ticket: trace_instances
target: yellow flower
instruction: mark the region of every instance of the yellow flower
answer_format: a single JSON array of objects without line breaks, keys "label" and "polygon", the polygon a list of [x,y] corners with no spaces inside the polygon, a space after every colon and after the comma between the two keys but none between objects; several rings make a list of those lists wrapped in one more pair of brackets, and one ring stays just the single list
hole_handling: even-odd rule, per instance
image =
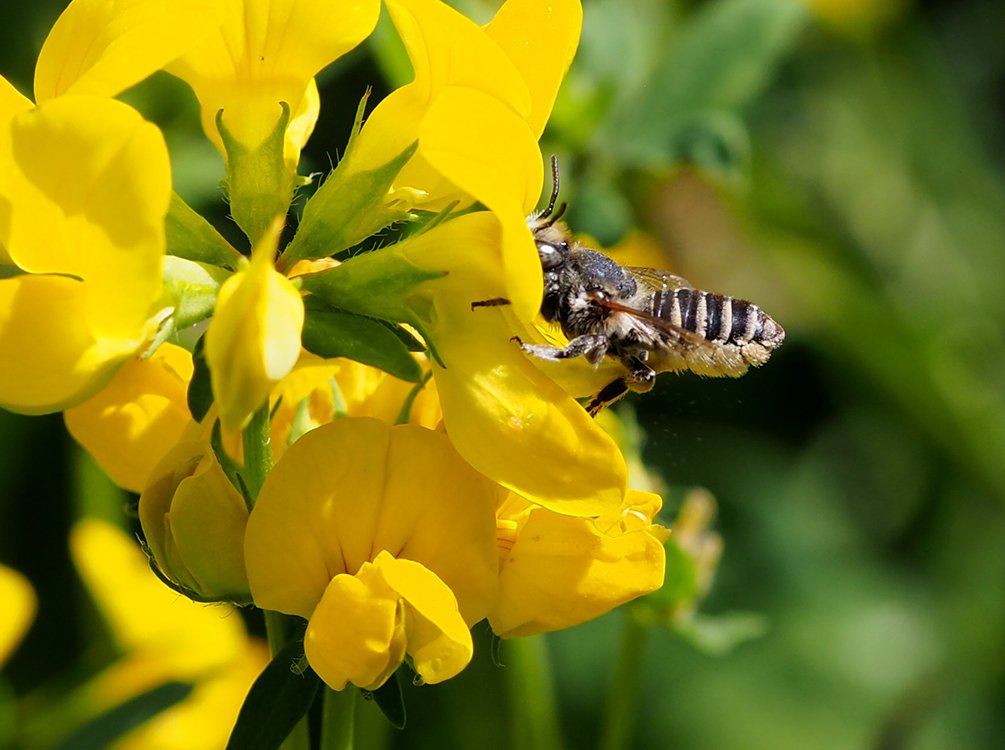
[{"label": "yellow flower", "polygon": [[186,432],[196,428],[186,404],[187,388],[193,372],[192,355],[177,345],[166,343],[160,346],[150,358],[128,360],[110,383],[95,396],[65,412],[64,417],[69,432],[91,455],[102,469],[120,486],[137,493],[142,492],[153,469]]},{"label": "yellow flower", "polygon": [[37,606],[35,595],[30,583],[20,573],[0,564],[0,601],[4,601],[4,611],[0,619],[0,667],[5,663],[24,635],[34,617]]},{"label": "yellow flower", "polygon": [[207,443],[198,439],[177,444],[155,469],[139,500],[139,516],[145,539],[161,572],[194,598],[201,600],[226,600],[243,603],[250,599],[243,555],[243,544],[248,512],[244,499],[231,483]]},{"label": "yellow flower", "polygon": [[63,97],[0,119],[0,242],[17,275],[0,280],[0,359],[11,364],[0,372],[0,406],[26,413],[48,413],[84,400],[103,386],[124,361],[144,346],[167,311],[160,308],[162,261],[165,245],[164,225],[171,189],[167,150],[160,132],[131,108],[112,100],[84,97]]},{"label": "yellow flower", "polygon": [[497,531],[500,557],[500,581],[499,598],[488,618],[494,632],[502,637],[516,637],[566,628],[596,617],[626,602],[659,589],[663,582],[665,561],[663,542],[668,538],[668,530],[651,522],[661,506],[661,499],[655,494],[629,490],[624,504],[616,511],[597,518],[574,518],[532,506],[512,495],[500,505],[497,515]]},{"label": "yellow flower", "polygon": [[292,370],[300,353],[300,335],[304,319],[303,302],[299,292],[287,278],[275,270],[272,263],[282,225],[277,219],[254,249],[250,265],[227,280],[220,289],[213,319],[206,334],[205,350],[220,419],[225,428],[235,430],[243,427],[255,410],[265,404],[273,387]]},{"label": "yellow flower", "polygon": [[255,243],[275,215],[285,213],[292,198],[299,155],[316,123],[320,102],[313,75],[363,41],[374,28],[379,14],[379,0],[355,0],[333,4],[319,0],[226,0],[227,18],[217,32],[194,48],[166,69],[190,84],[201,103],[203,130],[227,160],[229,201],[235,221]]},{"label": "yellow flower", "polygon": [[95,717],[110,708],[171,680],[194,684],[194,691],[183,701],[130,732],[114,746],[116,750],[211,750],[224,746],[249,687],[268,661],[267,648],[259,641],[248,638],[236,610],[223,604],[210,607],[184,600],[157,581],[134,541],[111,525],[93,518],[79,522],[72,531],[71,549],[76,566],[104,616],[123,656],[85,686]]},{"label": "yellow flower", "polygon": [[255,605],[309,619],[305,645],[308,661],[328,685],[339,690],[349,682],[371,690],[384,682],[407,654],[424,682],[439,682],[456,674],[470,659],[472,647],[467,628],[485,616],[493,600],[497,573],[493,524],[494,487],[465,464],[442,434],[411,425],[391,427],[371,418],[345,418],[310,431],[288,449],[266,480],[248,522],[244,554]]},{"label": "yellow flower", "polygon": [[[330,281],[332,299],[356,305],[354,283],[357,273],[380,277],[384,261],[431,269],[451,269],[447,275],[424,283],[397,304],[405,306],[408,320],[420,329],[443,364],[431,364],[447,432],[459,453],[478,471],[529,500],[567,514],[595,516],[617,507],[624,497],[627,469],[616,444],[558,384],[548,377],[510,340],[515,333],[523,330],[511,306],[472,309],[471,302],[502,296],[506,281],[500,272],[501,227],[492,213],[476,211],[381,251],[356,258],[315,279],[305,277],[305,286],[319,292]],[[359,283],[361,307],[373,303],[366,283]],[[540,264],[536,261],[535,277],[541,278]]]},{"label": "yellow flower", "polygon": [[17,364],[0,373],[0,405],[29,414],[55,411],[83,400],[102,387],[122,363],[146,344],[167,312],[160,303],[165,218],[171,189],[167,150],[159,131],[127,106],[109,99],[182,54],[222,20],[219,3],[184,0],[168,5],[158,0],[75,0],[58,19],[45,42],[37,62],[34,88],[38,107],[0,78],[0,262],[11,267],[0,275],[0,359]]},{"label": "yellow flower", "polygon": [[285,135],[285,159],[294,170],[301,150],[314,128],[319,104],[314,75],[363,41],[374,28],[379,14],[378,0],[356,0],[334,4],[317,0],[226,0],[227,20],[214,32],[166,69],[191,85],[201,103],[203,130],[225,157],[226,153],[216,122],[221,110],[223,123],[235,140],[252,150],[271,134],[281,117],[280,102],[286,102],[293,117]]}]

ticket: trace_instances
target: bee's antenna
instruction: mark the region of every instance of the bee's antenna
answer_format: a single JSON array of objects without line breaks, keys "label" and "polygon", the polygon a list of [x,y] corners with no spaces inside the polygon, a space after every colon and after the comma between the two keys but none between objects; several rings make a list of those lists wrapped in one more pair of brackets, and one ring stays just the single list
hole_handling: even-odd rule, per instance
[{"label": "bee's antenna", "polygon": [[564,213],[567,207],[566,203],[560,204],[556,212],[555,207],[559,195],[560,185],[559,165],[557,156],[552,155],[551,160],[553,187],[549,202],[546,208],[537,215],[536,219],[551,219],[539,226],[543,227],[547,227],[552,225],[559,220]]}]

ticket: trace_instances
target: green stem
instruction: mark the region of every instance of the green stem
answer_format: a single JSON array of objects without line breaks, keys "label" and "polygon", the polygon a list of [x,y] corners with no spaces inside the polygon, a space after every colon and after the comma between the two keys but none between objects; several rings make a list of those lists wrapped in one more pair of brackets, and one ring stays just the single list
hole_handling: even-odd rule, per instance
[{"label": "green stem", "polygon": [[244,463],[243,479],[253,501],[257,500],[258,495],[266,478],[272,467],[270,416],[268,403],[254,413],[250,421],[243,431],[243,441]]},{"label": "green stem", "polygon": [[554,691],[554,684],[546,642],[542,636],[513,639],[505,643],[503,673],[507,690],[515,741],[514,745],[529,750],[560,750],[562,743]]},{"label": "green stem", "polygon": [[[272,467],[270,415],[267,403],[253,415],[243,432],[243,442],[244,462],[242,476],[253,506]],[[271,656],[275,656],[286,644],[290,639],[296,619],[277,612],[264,610],[267,638]],[[282,750],[310,750],[310,739],[308,723],[306,717],[297,724],[281,746]]]},{"label": "green stem", "polygon": [[610,687],[602,721],[600,739],[598,746],[599,750],[618,750],[629,747],[635,717],[638,708],[637,697],[639,686],[638,680],[640,675],[649,628],[631,613],[630,608],[625,614],[619,653]]},{"label": "green stem", "polygon": [[324,687],[324,701],[320,749],[325,750],[353,750],[354,743],[355,713],[357,690],[351,685],[340,691],[335,691]]}]

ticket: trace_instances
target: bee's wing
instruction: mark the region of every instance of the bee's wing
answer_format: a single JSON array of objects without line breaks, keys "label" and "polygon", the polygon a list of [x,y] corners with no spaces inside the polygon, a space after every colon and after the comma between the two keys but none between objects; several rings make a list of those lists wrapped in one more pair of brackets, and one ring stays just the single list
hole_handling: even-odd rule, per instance
[{"label": "bee's wing", "polygon": [[671,292],[680,288],[694,289],[693,285],[682,277],[664,270],[644,267],[626,267],[626,271],[630,273],[640,285],[645,287],[654,294]]}]

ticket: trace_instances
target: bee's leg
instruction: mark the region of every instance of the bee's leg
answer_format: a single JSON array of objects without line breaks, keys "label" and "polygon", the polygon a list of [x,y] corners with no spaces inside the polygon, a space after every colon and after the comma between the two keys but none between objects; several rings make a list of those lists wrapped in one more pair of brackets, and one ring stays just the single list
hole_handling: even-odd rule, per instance
[{"label": "bee's leg", "polygon": [[636,392],[647,392],[652,389],[657,372],[646,364],[642,357],[624,357],[620,360],[629,371],[629,376],[625,378],[628,388]]},{"label": "bee's leg", "polygon": [[471,309],[473,312],[476,308],[483,307],[489,307],[502,306],[511,304],[510,299],[499,297],[477,301],[473,301],[471,304]]},{"label": "bee's leg", "polygon": [[564,348],[549,345],[525,344],[516,337],[513,338],[525,352],[541,359],[552,361],[556,361],[584,356],[592,363],[598,363],[607,352],[608,340],[606,336],[585,334],[572,339]]},{"label": "bee's leg", "polygon": [[604,408],[614,403],[626,394],[629,389],[624,379],[619,378],[605,386],[590,402],[586,407],[587,412],[594,417]]}]

